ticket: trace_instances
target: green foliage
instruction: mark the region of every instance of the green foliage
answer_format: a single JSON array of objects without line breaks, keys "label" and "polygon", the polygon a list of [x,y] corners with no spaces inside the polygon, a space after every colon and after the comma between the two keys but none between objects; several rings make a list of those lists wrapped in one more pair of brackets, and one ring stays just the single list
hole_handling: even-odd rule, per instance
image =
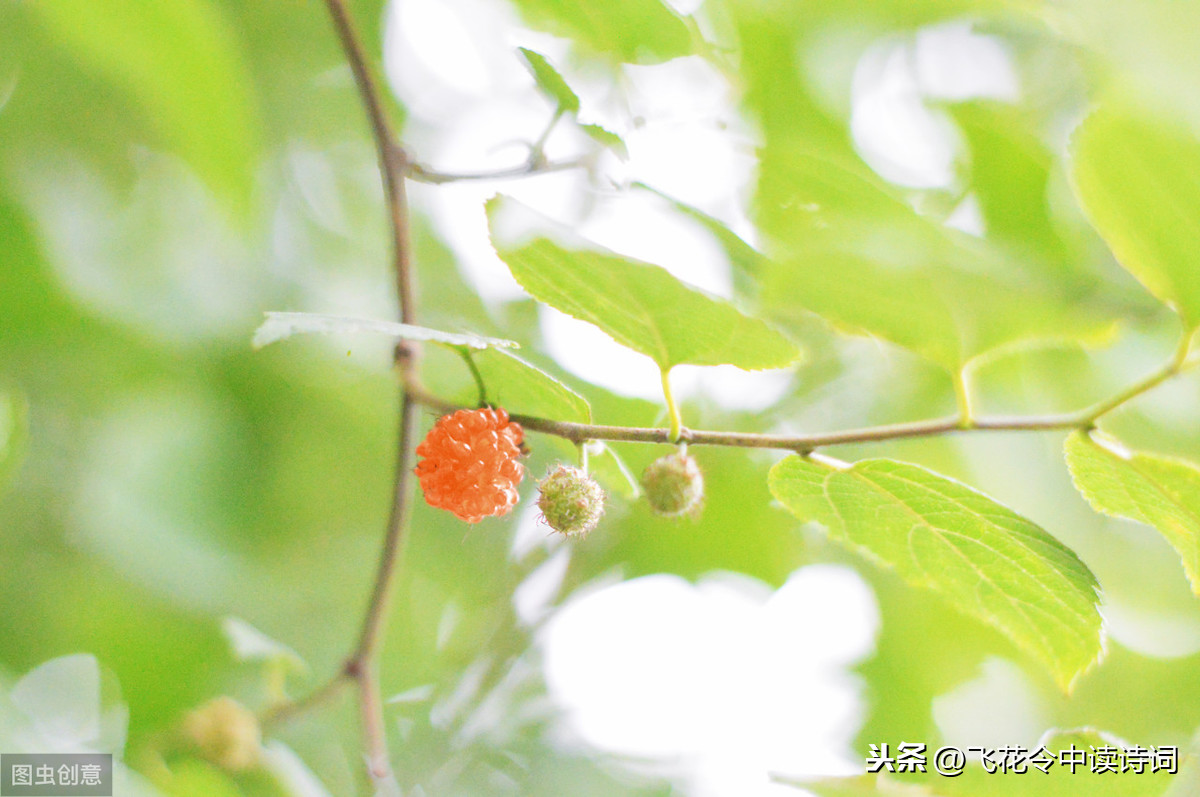
[{"label": "green foliage", "polygon": [[789,150],[782,154],[767,153],[758,201],[764,207],[763,220],[777,245],[772,264],[764,276],[763,294],[769,307],[782,314],[802,307],[851,330],[871,333],[913,350],[953,371],[971,357],[1013,342],[1037,338],[1095,338],[1109,325],[1106,319],[1079,307],[1079,297],[1041,277],[1020,273],[1019,266],[996,251],[919,213],[877,177],[865,175],[862,164],[847,167],[807,151]]},{"label": "green foliage", "polygon": [[493,405],[503,407],[511,413],[553,418],[581,423],[590,423],[592,419],[591,409],[587,400],[559,380],[502,348],[491,348],[470,355],[484,383],[487,401]]},{"label": "green foliage", "polygon": [[1051,214],[1048,190],[1056,163],[1053,152],[1037,135],[1036,119],[1026,109],[996,102],[969,102],[951,105],[948,109],[964,135],[970,152],[972,188],[977,196],[990,239],[1006,247],[1018,257],[1035,258],[1051,270],[1071,268],[1070,253]]},{"label": "green foliage", "polygon": [[556,102],[557,110],[564,113],[577,113],[580,106],[579,98],[549,61],[538,52],[522,47],[519,51],[528,65],[539,88]]},{"label": "green foliage", "polygon": [[27,415],[28,411],[23,398],[17,395],[7,395],[0,393],[0,491],[4,488],[8,479],[16,472],[24,455],[27,442]]},{"label": "green foliage", "polygon": [[102,5],[84,0],[66,0],[62,2],[32,4],[29,9],[45,26],[51,38],[87,67],[119,87],[155,127],[161,141],[187,159],[239,213],[249,208],[253,172],[258,156],[258,117],[244,59],[235,35],[220,8],[207,0],[160,3],[149,0],[123,0]]},{"label": "green foliage", "polygon": [[[680,364],[712,365],[731,364],[747,370],[788,366],[800,356],[795,344],[761,321],[745,315],[732,305],[684,284],[662,268],[599,250],[567,249],[543,237],[519,246],[498,245],[499,253],[519,283],[535,298],[574,317],[596,325],[620,343],[651,358],[664,370]],[[498,199],[488,204],[493,219],[502,206]]]},{"label": "green foliage", "polygon": [[620,157],[627,159],[628,155],[627,146],[621,137],[600,125],[588,123],[581,123],[579,127],[587,136],[602,146],[614,152]]},{"label": "green foliage", "polygon": [[514,4],[529,24],[555,34],[570,37],[599,57],[634,63],[653,63],[690,53],[692,41],[690,33],[683,20],[659,0],[614,0],[600,4],[582,0],[515,0]]},{"label": "green foliage", "polygon": [[1066,460],[1077,488],[1097,511],[1113,516],[1133,520],[1157,528],[1179,554],[1194,592],[1200,593],[1200,467],[1182,460],[1124,450],[1118,443],[1099,440],[1091,435],[1077,432],[1069,436],[1065,445]]},{"label": "green foliage", "polygon": [[1200,325],[1200,182],[1200,141],[1187,129],[1110,102],[1085,119],[1076,133],[1072,145],[1072,174],[1078,195],[1099,233],[1109,245],[1118,261],[1157,297],[1178,310],[1190,331]]},{"label": "green foliage", "polygon": [[771,471],[771,493],[800,519],[822,523],[832,536],[894,568],[909,583],[937,591],[960,609],[994,626],[1044,664],[1062,688],[1069,689],[1077,677],[1096,660],[1102,648],[1096,579],[1076,555],[1037,525],[970,488],[914,465],[882,459],[863,460],[842,470],[799,457],[791,457],[777,464]]}]

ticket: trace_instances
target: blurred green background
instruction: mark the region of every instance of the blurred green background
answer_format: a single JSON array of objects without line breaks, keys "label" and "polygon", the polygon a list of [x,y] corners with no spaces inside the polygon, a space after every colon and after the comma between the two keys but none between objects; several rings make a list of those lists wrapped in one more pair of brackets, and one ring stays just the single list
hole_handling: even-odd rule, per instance
[{"label": "blurred green background", "polygon": [[[91,653],[118,684],[129,714],[124,758],[150,788],[171,794],[359,793],[364,790],[356,712],[350,697],[277,731],[323,786],[307,791],[277,774],[227,772],[169,741],[187,711],[226,693],[257,710],[268,700],[269,666],[236,657],[221,622],[234,616],[295,651],[306,664],[286,687],[300,696],[336,670],[356,637],[386,519],[394,449],[394,386],[386,340],[303,337],[252,352],[249,341],[265,310],[295,310],[390,318],[394,312],[382,199],[365,117],[323,6],[314,0],[49,0],[0,3],[0,569],[0,680],[8,688],[37,665],[65,654]],[[727,132],[708,112],[625,119],[631,151],[627,175],[714,215],[740,202],[772,258],[729,256],[733,296],[804,344],[807,355],[771,406],[751,408],[697,387],[683,406],[687,425],[702,429],[818,431],[947,415],[956,405],[945,365],[970,357],[978,407],[987,414],[1072,411],[1113,393],[1168,358],[1178,332],[1172,314],[1117,265],[1084,218],[1066,180],[1066,136],[1094,101],[1135,96],[1149,119],[1200,130],[1200,7],[1187,2],[963,2],[710,0],[680,13],[651,0],[460,2],[420,17],[519,69],[514,31],[531,31],[589,103],[653,107],[653,70],[687,58],[726,80],[745,167],[740,192],[716,201],[648,170],[636,146],[640,130]],[[730,571],[775,589],[806,564],[849,567],[870,585],[880,618],[872,650],[839,666],[861,700],[845,728],[842,761],[858,767],[869,742],[1027,743],[1045,728],[1091,725],[1137,743],[1185,745],[1200,722],[1200,613],[1173,550],[1153,530],[1095,515],[1070,486],[1057,433],[962,436],[835,449],[838,458],[891,455],[966,481],[1039,523],[1077,552],[1100,579],[1110,634],[1105,657],[1068,697],[1005,639],[827,541],[771,503],[765,476],[777,453],[698,449],[709,487],[702,518],[672,524],[615,490],[602,528],[570,549],[569,565],[542,602],[553,606],[592,581],[671,573],[692,581]],[[547,693],[539,641],[546,617],[519,618],[513,592],[562,549],[543,539],[513,547],[518,527],[533,527],[531,481],[516,514],[471,528],[419,501],[381,665],[385,696],[430,688],[388,708],[395,768],[403,787],[441,794],[760,794],[696,775],[684,754],[668,766],[583,743]],[[556,359],[533,300],[489,295],[462,260],[434,194],[454,187],[413,190],[421,323],[520,340],[526,357],[584,394],[600,424],[661,425],[660,404],[588,383]],[[1170,383],[1113,416],[1107,426],[1133,446],[1194,459],[1200,448],[1199,386],[1194,375]],[[418,105],[395,73],[406,61],[388,53],[392,108],[423,163],[470,120],[472,95],[448,91],[443,106]],[[929,144],[931,133],[870,112],[869,99],[920,105],[945,139],[945,177],[888,171],[887,139]],[[1017,92],[946,88],[960,58],[986,58],[998,47]],[[576,220],[639,190],[600,170],[569,184]],[[349,2],[370,52],[380,54],[389,20],[430,2]],[[442,396],[470,396],[471,377],[455,358],[430,352],[425,378]],[[975,219],[974,242],[926,248],[926,236],[958,211]],[[528,79],[507,114],[530,118],[534,135],[551,109]],[[532,475],[573,453],[562,441],[530,434]],[[897,261],[896,310],[879,301],[873,258]],[[666,448],[616,445],[635,473]],[[863,84],[902,74],[918,83],[870,97]],[[522,156],[497,130],[489,147],[512,164]],[[951,29],[967,55],[922,42]],[[501,14],[510,27],[480,32],[469,21]],[[567,132],[550,143],[567,153],[584,146]],[[708,248],[727,256],[703,227],[687,222]]]}]

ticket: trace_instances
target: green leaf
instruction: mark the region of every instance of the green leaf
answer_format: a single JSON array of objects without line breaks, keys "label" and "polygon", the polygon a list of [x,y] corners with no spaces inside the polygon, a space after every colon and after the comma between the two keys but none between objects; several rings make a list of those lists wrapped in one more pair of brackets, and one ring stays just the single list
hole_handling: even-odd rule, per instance
[{"label": "green leaf", "polygon": [[419,341],[430,341],[452,346],[464,346],[474,349],[484,349],[492,347],[516,348],[520,345],[513,341],[465,333],[450,333],[418,326],[385,321],[309,313],[285,312],[266,312],[267,319],[255,332],[252,343],[256,349],[301,333],[353,333],[368,332],[388,335],[396,338]]},{"label": "green leaf", "polygon": [[946,792],[935,792],[927,785],[905,782],[886,774],[866,774],[857,776],[825,778],[814,780],[788,779],[781,782],[807,791],[820,797],[876,797],[880,795],[887,797],[946,797]]},{"label": "green leaf", "polygon": [[969,487],[915,465],[883,459],[864,460],[844,469],[832,468],[795,455],[775,464],[770,474],[771,493],[799,518],[825,524],[831,536],[894,568],[908,583],[937,591],[962,612],[989,623],[1045,665],[1062,688],[1069,690],[1077,676],[1096,660],[1101,650],[1101,620],[1097,607],[1097,581],[1076,555],[1037,525]]},{"label": "green leaf", "polygon": [[1200,467],[1189,462],[1155,455],[1125,451],[1117,444],[1098,440],[1081,432],[1075,432],[1066,439],[1065,456],[1076,487],[1094,509],[1107,515],[1136,521],[1156,528],[1178,552],[1194,592],[1200,596]]},{"label": "green leaf", "polygon": [[1050,215],[1050,205],[1047,192],[1051,171],[1055,164],[1052,154],[1036,135],[1036,120],[1023,108],[1006,103],[990,101],[977,101],[949,105],[947,109],[965,136],[971,155],[971,188],[977,198],[985,222],[988,239],[1002,243],[1019,257],[1031,257],[1057,268],[1062,268],[1068,257],[1067,249]]},{"label": "green leaf", "polygon": [[683,19],[659,0],[608,0],[600,4],[589,0],[513,0],[529,26],[572,39],[597,56],[621,62],[638,63],[655,63],[690,54],[692,42],[691,34]]},{"label": "green leaf", "polygon": [[1072,141],[1072,176],[1077,194],[1093,225],[1111,248],[1117,260],[1155,296],[1178,310],[1190,330],[1200,326],[1200,142],[1189,132],[1112,103],[1097,110],[1081,124]]},{"label": "green leaf", "polygon": [[505,350],[492,348],[471,355],[485,385],[489,403],[505,408],[510,414],[522,414],[580,423],[591,423],[592,418],[590,405],[582,396],[554,377]]},{"label": "green leaf", "polygon": [[827,159],[804,148],[764,154],[759,193],[763,225],[773,242],[761,292],[768,307],[780,315],[805,309],[852,331],[865,331],[904,346],[953,371],[973,356],[1014,342],[1033,339],[1097,339],[1111,326],[1111,319],[1089,311],[1082,299],[1083,287],[1059,285],[990,249],[986,243],[920,215],[899,195],[856,161]]},{"label": "green leaf", "polygon": [[561,75],[542,54],[526,48],[518,48],[531,70],[537,85],[542,91],[555,100],[559,111],[569,113],[577,113],[580,106],[579,98],[569,86]]},{"label": "green leaf", "polygon": [[[771,316],[800,320],[812,312],[848,331],[873,335],[903,346],[952,371],[975,355],[1014,342],[1040,338],[1090,340],[1099,337],[1113,322],[1112,317],[1087,309],[1086,300],[1096,290],[1093,279],[1064,279],[991,247],[989,243],[954,230],[914,210],[910,195],[878,176],[854,151],[848,106],[840,117],[814,75],[828,71],[825,24],[844,31],[845,4],[827,0],[805,4],[804,14],[790,13],[785,3],[768,8],[756,2],[733,3],[742,51],[755,54],[741,65],[745,110],[763,132],[753,216],[763,236],[762,252],[769,258],[763,271],[761,297]],[[864,25],[891,25],[905,31],[950,12],[945,3],[865,3],[856,11]],[[850,46],[837,56],[858,59],[860,49]],[[835,87],[850,97],[849,73],[844,84]]]},{"label": "green leaf", "polygon": [[[496,242],[499,255],[507,263],[515,279],[536,299],[574,317],[596,325],[620,343],[650,357],[664,370],[680,364],[710,365],[729,364],[748,370],[783,367],[795,361],[800,353],[794,344],[763,322],[747,316],[727,302],[685,285],[663,268],[604,251],[565,248],[543,237],[510,249]],[[488,202],[495,243],[495,215],[500,197]]]},{"label": "green leaf", "polygon": [[629,155],[627,147],[623,139],[617,134],[598,124],[580,123],[579,128],[594,141],[617,154],[623,160],[628,160]]},{"label": "green leaf", "polygon": [[233,31],[219,9],[206,0],[126,0],[98,3],[87,0],[59,0],[28,5],[52,36],[84,64],[123,90],[154,125],[165,143],[191,164],[212,187],[240,211],[249,204],[257,158],[259,131],[255,101],[249,88],[253,83]]}]

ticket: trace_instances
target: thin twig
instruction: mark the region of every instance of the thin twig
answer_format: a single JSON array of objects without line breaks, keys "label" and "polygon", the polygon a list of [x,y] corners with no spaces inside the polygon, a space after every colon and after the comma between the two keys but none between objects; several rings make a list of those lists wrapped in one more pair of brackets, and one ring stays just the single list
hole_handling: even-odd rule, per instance
[{"label": "thin twig", "polygon": [[339,673],[337,677],[332,678],[320,687],[299,700],[282,703],[269,708],[259,716],[260,723],[265,729],[285,723],[294,718],[331,702],[340,695],[346,686],[350,684],[350,679],[343,673]]},{"label": "thin twig", "polygon": [[1116,409],[1136,397],[1152,389],[1194,365],[1196,361],[1188,362],[1191,340],[1191,335],[1185,331],[1171,359],[1164,366],[1113,397],[1081,413],[1082,421],[1090,427],[1101,417]]},{"label": "thin twig", "polygon": [[436,185],[457,182],[511,179],[536,176],[548,173],[586,167],[590,156],[585,156],[564,161],[528,162],[521,165],[493,171],[458,173],[441,172],[416,163],[410,163],[407,168],[407,176],[414,181]]}]

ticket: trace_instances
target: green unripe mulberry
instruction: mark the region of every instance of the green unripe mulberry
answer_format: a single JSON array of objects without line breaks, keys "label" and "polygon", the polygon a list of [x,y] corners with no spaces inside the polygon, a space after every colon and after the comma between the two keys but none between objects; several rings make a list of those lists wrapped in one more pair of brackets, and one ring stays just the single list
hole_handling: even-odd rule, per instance
[{"label": "green unripe mulberry", "polygon": [[539,483],[540,492],[538,506],[546,523],[555,530],[569,537],[581,537],[592,531],[597,525],[604,512],[605,493],[598,483],[579,468],[560,465]]},{"label": "green unripe mulberry", "polygon": [[183,734],[200,754],[221,768],[233,772],[241,772],[258,765],[261,753],[261,733],[258,720],[254,713],[230,697],[219,697],[190,712],[183,721]]},{"label": "green unripe mulberry", "polygon": [[680,452],[659,458],[646,467],[641,478],[641,485],[654,512],[665,517],[678,517],[698,510],[702,504],[704,493],[703,476],[695,459],[684,453]]}]

